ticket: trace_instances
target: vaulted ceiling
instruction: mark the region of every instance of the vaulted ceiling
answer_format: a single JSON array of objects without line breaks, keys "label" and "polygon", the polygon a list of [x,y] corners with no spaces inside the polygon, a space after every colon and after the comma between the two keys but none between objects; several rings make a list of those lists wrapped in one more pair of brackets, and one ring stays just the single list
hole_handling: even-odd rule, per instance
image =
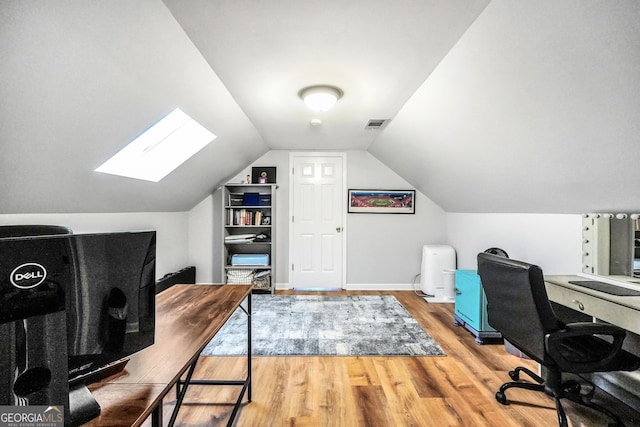
[{"label": "vaulted ceiling", "polygon": [[[171,211],[189,210],[215,188],[269,150],[367,150],[448,212],[577,212],[601,210],[639,210],[640,151],[640,3],[635,0],[492,0],[370,0],[307,2],[296,0],[263,1],[255,0],[155,0],[92,2],[69,0],[30,2],[16,0],[0,2],[0,213]],[[178,106],[218,136],[215,141],[157,184],[95,173],[95,168],[159,119]],[[307,110],[297,94],[302,87],[321,83],[339,86],[345,94],[333,110],[317,115]],[[382,130],[364,130],[368,119],[391,119]],[[316,128],[308,123],[318,117],[324,123]]]}]

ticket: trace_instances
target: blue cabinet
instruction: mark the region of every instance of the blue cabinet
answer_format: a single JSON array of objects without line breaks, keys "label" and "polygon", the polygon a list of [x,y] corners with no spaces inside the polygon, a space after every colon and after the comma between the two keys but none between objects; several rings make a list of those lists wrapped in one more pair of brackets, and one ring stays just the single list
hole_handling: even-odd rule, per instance
[{"label": "blue cabinet", "polygon": [[501,334],[488,325],[486,309],[486,298],[481,283],[480,278],[475,270],[455,270],[455,298],[454,325],[459,326],[463,326],[473,334],[476,338],[477,343],[482,344],[485,338],[501,338]]}]

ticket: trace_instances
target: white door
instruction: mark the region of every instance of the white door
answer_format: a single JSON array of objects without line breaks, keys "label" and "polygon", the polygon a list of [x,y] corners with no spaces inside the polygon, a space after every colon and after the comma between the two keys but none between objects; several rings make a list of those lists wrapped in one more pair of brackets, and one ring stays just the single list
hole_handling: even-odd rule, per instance
[{"label": "white door", "polygon": [[343,276],[345,196],[344,181],[344,154],[322,153],[312,154],[292,153],[291,158],[292,171],[291,216],[291,247],[290,251],[291,267],[290,284],[295,288],[343,288],[344,282]]}]

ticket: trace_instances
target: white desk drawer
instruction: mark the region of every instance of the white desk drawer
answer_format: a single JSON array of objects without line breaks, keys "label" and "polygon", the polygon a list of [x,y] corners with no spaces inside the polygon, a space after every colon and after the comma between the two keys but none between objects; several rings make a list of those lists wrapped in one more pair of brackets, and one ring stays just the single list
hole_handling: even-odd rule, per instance
[{"label": "white desk drawer", "polygon": [[561,286],[546,282],[546,288],[549,299],[565,306],[613,324],[640,335],[640,311],[619,304]]}]

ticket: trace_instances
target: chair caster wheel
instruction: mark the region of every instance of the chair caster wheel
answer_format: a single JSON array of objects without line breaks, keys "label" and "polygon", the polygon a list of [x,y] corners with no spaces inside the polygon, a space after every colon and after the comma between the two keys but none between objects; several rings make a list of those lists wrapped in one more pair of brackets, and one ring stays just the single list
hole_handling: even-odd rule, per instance
[{"label": "chair caster wheel", "polygon": [[518,381],[519,379],[519,374],[518,372],[513,370],[514,371],[510,371],[509,374],[510,378],[514,381]]},{"label": "chair caster wheel", "polygon": [[582,388],[580,384],[576,381],[570,380],[563,385],[563,388],[564,392],[568,393],[572,393],[577,395],[580,394],[581,388]]},{"label": "chair caster wheel", "polygon": [[497,393],[496,391],[495,397],[498,402],[504,405],[508,405],[508,401],[504,392],[498,391]]}]

